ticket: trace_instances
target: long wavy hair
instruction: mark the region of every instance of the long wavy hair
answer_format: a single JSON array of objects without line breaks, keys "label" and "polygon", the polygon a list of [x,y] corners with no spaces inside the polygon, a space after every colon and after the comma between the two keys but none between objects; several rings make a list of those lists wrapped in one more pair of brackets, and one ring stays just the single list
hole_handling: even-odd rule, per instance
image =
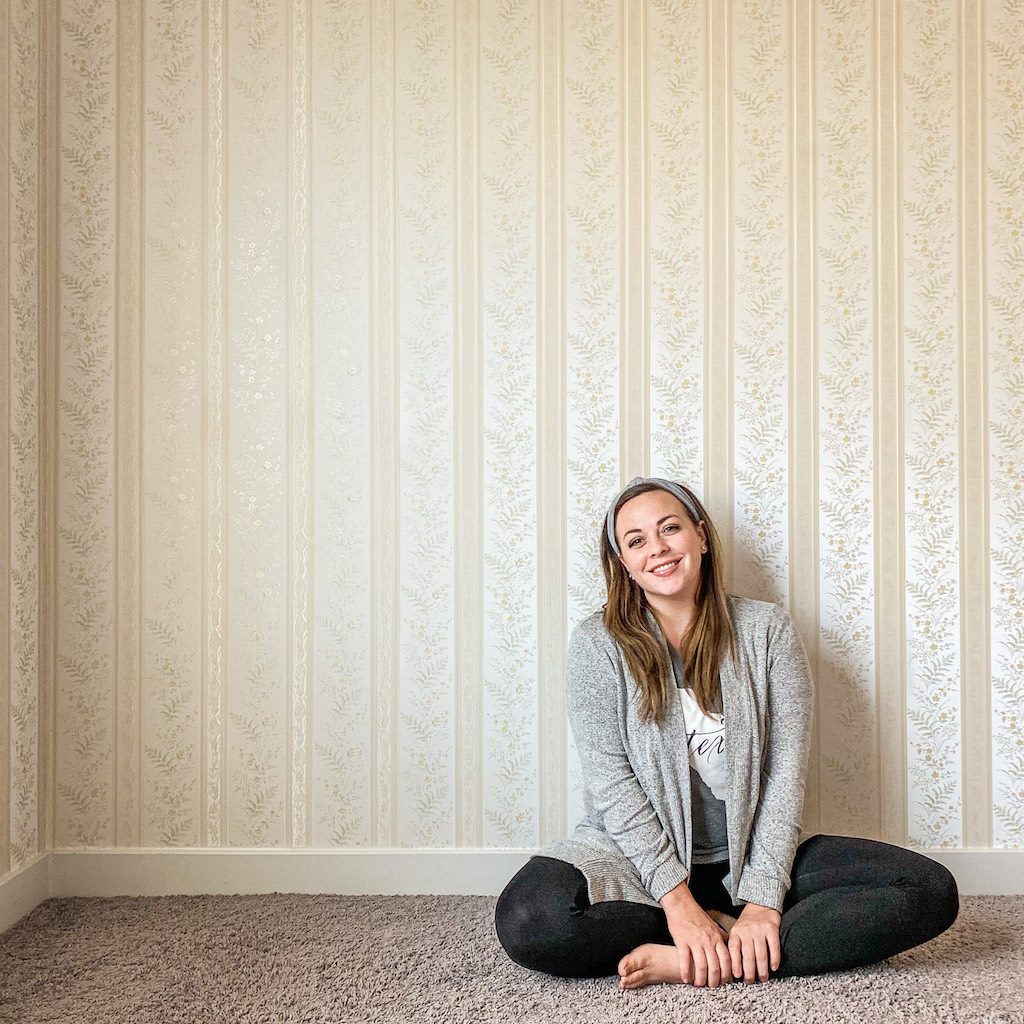
[{"label": "long wavy hair", "polygon": [[[651,631],[645,612],[649,608],[645,592],[631,577],[611,545],[602,519],[600,549],[608,599],[602,609],[604,626],[623,650],[627,665],[640,690],[640,709],[643,722],[653,718],[659,728],[667,712],[669,686],[674,686],[670,656],[665,639]],[[719,670],[723,658],[734,651],[734,635],[722,579],[722,546],[716,530],[704,507],[690,489],[680,484],[692,501],[706,527],[708,550],[702,557],[700,586],[696,598],[696,612],[680,644],[680,653],[697,702],[706,715],[714,709],[719,693]],[[641,493],[662,489],[656,483],[644,482],[625,489],[616,503],[615,515],[624,503]],[[683,505],[683,512],[696,528],[698,524]]]}]

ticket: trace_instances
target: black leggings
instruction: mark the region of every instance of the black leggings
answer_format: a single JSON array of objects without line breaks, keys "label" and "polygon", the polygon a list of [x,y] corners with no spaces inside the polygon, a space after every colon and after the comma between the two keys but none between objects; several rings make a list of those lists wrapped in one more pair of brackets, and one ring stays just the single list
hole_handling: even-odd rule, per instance
[{"label": "black leggings", "polygon": [[[951,926],[959,911],[956,881],[945,867],[919,853],[873,840],[818,834],[799,844],[791,871],[792,884],[784,900],[780,929],[781,965],[770,977],[813,975],[875,963],[930,940]],[[663,908],[625,901],[589,902],[584,874],[566,861],[535,855],[511,880],[497,901],[495,922],[498,940],[513,961],[530,969],[564,977],[596,977],[616,974],[620,958],[643,943],[673,944]],[[721,880],[728,872],[728,862],[694,866],[687,884],[700,907],[739,916]]]}]

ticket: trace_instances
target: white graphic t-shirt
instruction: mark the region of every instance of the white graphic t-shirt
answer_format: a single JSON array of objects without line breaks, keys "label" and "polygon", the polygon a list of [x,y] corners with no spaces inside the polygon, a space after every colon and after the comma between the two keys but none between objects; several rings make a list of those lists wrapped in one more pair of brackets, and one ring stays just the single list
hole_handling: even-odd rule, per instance
[{"label": "white graphic t-shirt", "polygon": [[[724,715],[715,708],[707,715],[700,708],[690,687],[683,686],[685,671],[681,656],[671,647],[673,669],[686,723],[691,784],[692,836],[692,863],[716,863],[728,859],[727,815],[725,801],[728,784]],[[717,705],[721,707],[721,696]]]}]

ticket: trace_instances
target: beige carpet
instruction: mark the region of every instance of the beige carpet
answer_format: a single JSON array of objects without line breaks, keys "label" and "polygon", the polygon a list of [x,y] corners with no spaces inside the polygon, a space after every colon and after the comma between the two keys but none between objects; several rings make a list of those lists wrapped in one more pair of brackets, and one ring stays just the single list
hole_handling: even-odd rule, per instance
[{"label": "beige carpet", "polygon": [[205,1021],[260,1022],[499,1022],[681,1024],[806,1021],[894,1024],[901,1021],[1024,1024],[1024,897],[961,897],[961,914],[953,927],[935,940],[874,967],[830,975],[710,989],[663,985],[619,993],[615,978],[572,980],[548,977],[518,967],[506,958],[493,932],[494,897],[368,897],[271,894],[264,896],[194,896],[49,899],[0,937],[0,1022],[132,1023]]}]

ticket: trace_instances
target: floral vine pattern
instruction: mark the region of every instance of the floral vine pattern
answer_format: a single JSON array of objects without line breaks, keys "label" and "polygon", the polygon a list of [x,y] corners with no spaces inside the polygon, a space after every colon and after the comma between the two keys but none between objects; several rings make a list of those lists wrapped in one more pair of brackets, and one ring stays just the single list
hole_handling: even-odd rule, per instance
[{"label": "floral vine pattern", "polygon": [[1024,248],[1024,135],[1021,130],[1024,90],[1020,55],[1024,50],[1024,3],[1018,0],[987,5],[988,119],[989,355],[991,520],[989,557],[991,568],[993,812],[993,844],[1002,847],[1024,847],[1024,350]]},{"label": "floral vine pattern", "polygon": [[862,157],[871,147],[871,65],[872,5],[864,0],[839,0],[822,6],[817,17],[817,118],[819,354],[819,462],[820,640],[823,656],[819,663],[819,717],[822,828],[848,829],[855,834],[870,834],[877,826],[877,807],[864,795],[878,793],[878,769],[871,751],[877,725],[874,692],[874,602],[872,516],[872,313],[873,283],[871,165]]},{"label": "floral vine pattern", "polygon": [[906,0],[903,5],[903,232],[905,480],[908,827],[912,843],[929,847],[960,845],[961,837],[960,750],[959,584],[957,454],[956,150],[958,137],[955,94],[950,85],[956,78],[956,4]]}]

